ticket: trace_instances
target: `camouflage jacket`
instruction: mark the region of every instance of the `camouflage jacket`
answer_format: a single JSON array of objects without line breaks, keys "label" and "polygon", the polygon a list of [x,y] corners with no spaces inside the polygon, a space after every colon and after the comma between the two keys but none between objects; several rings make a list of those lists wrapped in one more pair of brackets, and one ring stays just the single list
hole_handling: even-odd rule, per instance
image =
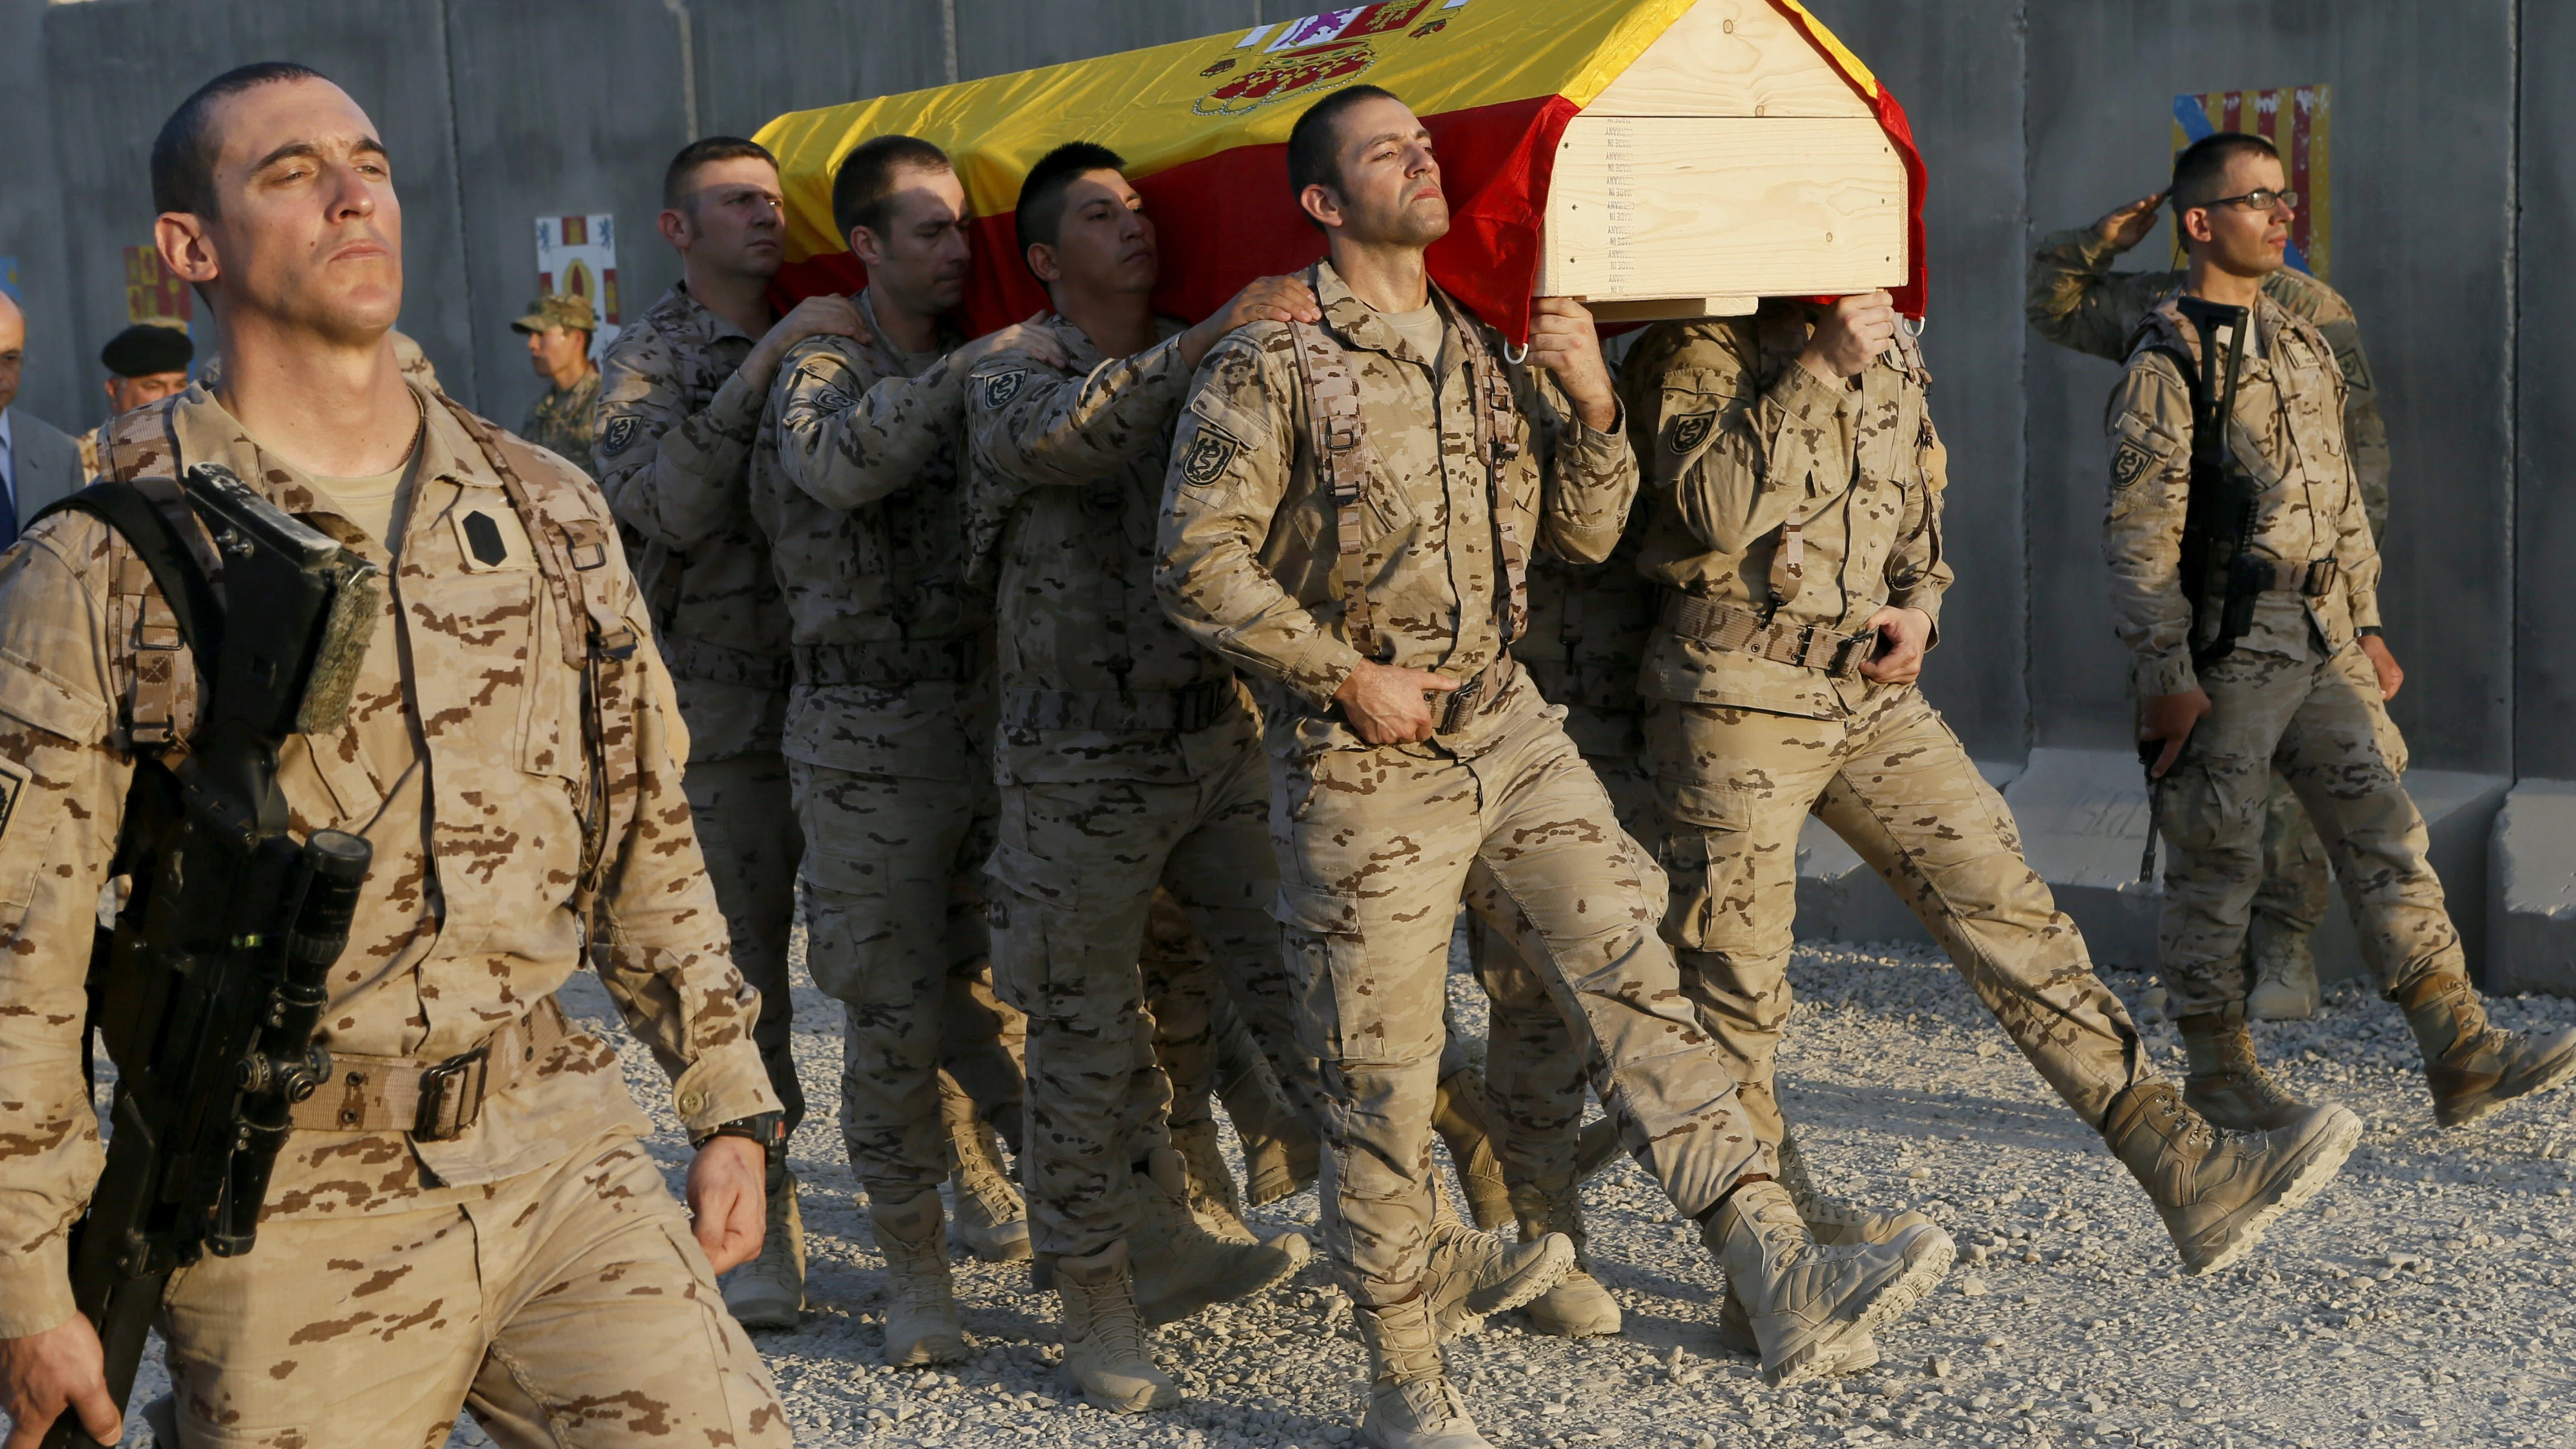
[{"label": "camouflage jacket", "polygon": [[525,439],[551,451],[587,474],[591,470],[596,409],[601,392],[602,373],[593,366],[570,388],[551,387],[531,404],[519,433]]},{"label": "camouflage jacket", "polygon": [[1181,363],[1176,323],[1167,323],[1157,347],[1109,361],[1079,328],[1059,316],[1046,320],[1072,365],[1055,369],[1017,350],[992,354],[975,367],[965,387],[974,465],[966,495],[970,573],[995,576],[1000,780],[1187,780],[1255,745],[1253,720],[1229,667],[1170,622],[1153,587],[1156,534],[1172,427],[1189,393],[1190,371]]},{"label": "camouflage jacket", "polygon": [[[2256,603],[2251,630],[2235,647],[2294,658],[2329,657],[2352,641],[2356,629],[2380,623],[2376,593],[2381,567],[2343,435],[2343,378],[2320,331],[2266,297],[2253,311],[2258,348],[2247,348],[2230,435],[2234,454],[2261,486],[2249,551],[2270,559],[2300,563],[2330,558],[2339,565],[2333,588],[2314,599],[2289,590],[2266,590]],[[2165,346],[2197,359],[2200,341],[2168,297],[2150,312],[2106,413],[2112,455],[2104,537],[2115,629],[2135,655],[2135,683],[2143,695],[2175,694],[2195,687],[2193,613],[2180,579],[2179,550],[2189,492],[2193,421],[2189,388]]]},{"label": "camouflage jacket", "polygon": [[[751,489],[753,515],[772,552],[791,621],[797,683],[784,750],[793,757],[826,767],[916,778],[952,778],[961,767],[954,737],[964,721],[981,720],[989,702],[989,599],[965,582],[961,475],[966,449],[963,372],[945,354],[963,339],[942,336],[940,357],[915,376],[882,335],[867,344],[829,335],[806,339],[789,353],[768,401]],[[873,327],[873,311],[863,293],[857,302]]]},{"label": "camouflage jacket", "polygon": [[[1811,334],[1804,317],[1777,305],[1757,317],[1657,325],[1629,353],[1622,381],[1654,507],[1639,565],[1646,576],[1674,591],[1785,625],[1855,635],[1883,605],[1921,609],[1937,621],[1952,571],[1943,557],[1940,523],[1947,459],[1927,411],[1928,378],[1913,342],[1904,337],[1844,386],[1826,382],[1795,361]],[[1712,644],[1658,624],[1647,647],[1639,688],[1653,697],[1818,718],[1839,717],[1879,687],[1863,679]]]},{"label": "camouflage jacket", "polygon": [[[2086,226],[2044,238],[2031,260],[2025,308],[2030,323],[2045,339],[2069,349],[2116,362],[2125,360],[2148,310],[2181,287],[2182,271],[2111,273],[2108,268],[2117,251]],[[2265,278],[2264,295],[2319,329],[2345,379],[2344,432],[2374,538],[2383,537],[2388,514],[2392,458],[2386,430],[2377,405],[2375,382],[2359,335],[2357,319],[2348,302],[2323,281],[2285,267]]]},{"label": "camouflage jacket", "polygon": [[[1310,407],[1287,324],[1263,321],[1230,334],[1204,359],[1174,440],[1159,539],[1158,588],[1172,617],[1201,642],[1257,680],[1275,752],[1366,747],[1332,708],[1331,699],[1362,656],[1350,641],[1334,586],[1339,517],[1313,454]],[[1472,680],[1504,654],[1507,592],[1462,348],[1451,343],[1435,397],[1435,366],[1360,300],[1327,261],[1313,276],[1327,331],[1349,352],[1370,457],[1362,507],[1361,575],[1389,663]],[[1581,424],[1552,378],[1537,368],[1509,367],[1517,454],[1504,468],[1511,524],[1518,539],[1580,563],[1604,560],[1618,541],[1637,487],[1636,465],[1620,427],[1598,432]],[[1503,711],[1488,711],[1439,746],[1463,754],[1478,751]],[[1485,327],[1485,344],[1499,354],[1500,336]]]},{"label": "camouflage jacket", "polygon": [[[644,634],[641,606],[590,482],[532,449],[504,443],[545,527],[606,564],[580,573],[550,564],[480,446],[442,403],[414,384],[427,423],[399,555],[346,725],[336,737],[290,739],[279,766],[294,833],[329,827],[365,835],[376,852],[323,1017],[322,1043],[335,1052],[443,1061],[551,1004],[552,993],[590,956],[633,1030],[673,1074],[682,1121],[697,1130],[777,1106],[750,1036],[759,1001],[730,963],[726,936],[680,793],[680,729],[650,639],[601,676],[609,867],[587,944],[577,901],[590,761],[583,744],[582,655],[593,618]],[[85,514],[57,514],[0,557],[0,775],[9,803],[0,838],[0,1192],[0,1337],[51,1327],[69,1315],[65,1235],[103,1160],[82,1069],[84,976],[139,746],[161,738],[180,751],[194,718],[194,665],[142,567],[118,536]],[[277,1163],[268,1215],[364,1215],[481,1198],[483,1185],[543,1166],[605,1131],[648,1132],[604,1042],[576,1033],[493,1098],[461,1136],[430,1143],[397,1131],[296,1131]],[[112,452],[121,473],[167,476],[193,462],[223,462],[272,501],[385,567],[388,550],[338,513],[325,490],[253,442],[201,387],[121,418]]]},{"label": "camouflage jacket", "polygon": [[1510,649],[1545,698],[1566,708],[1565,729],[1586,759],[1640,758],[1646,753],[1640,719],[1643,701],[1636,687],[1644,648],[1654,625],[1660,590],[1637,569],[1648,510],[1636,507],[1621,543],[1602,564],[1578,565],[1546,552],[1532,559],[1528,577],[1529,627]]},{"label": "camouflage jacket", "polygon": [[713,760],[778,749],[788,680],[786,616],[765,543],[747,510],[747,481],[764,395],[738,372],[754,341],[676,286],[614,340],[603,361],[593,458],[599,483],[622,526],[690,729],[694,759]]}]

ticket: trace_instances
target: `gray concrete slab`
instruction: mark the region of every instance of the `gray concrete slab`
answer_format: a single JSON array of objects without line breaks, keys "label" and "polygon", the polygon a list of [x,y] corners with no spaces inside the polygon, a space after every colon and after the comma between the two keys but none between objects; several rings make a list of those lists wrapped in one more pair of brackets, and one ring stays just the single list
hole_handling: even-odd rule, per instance
[{"label": "gray concrete slab", "polygon": [[[1811,815],[1803,821],[1797,848],[1798,878],[1797,934],[1800,938],[1858,942],[1896,941],[1933,944],[1933,935],[1890,886],[1824,823]],[[1989,784],[2004,790],[2023,770],[2019,761],[1979,761],[1978,768]]]},{"label": "gray concrete slab", "polygon": [[681,23],[659,0],[448,0],[447,31],[454,67],[454,128],[461,178],[467,285],[456,305],[471,329],[480,408],[512,428],[547,385],[534,376],[523,337],[509,329],[537,291],[534,224],[537,217],[611,213],[617,225],[618,300],[629,321],[678,279],[677,258],[654,230],[663,171],[671,155],[689,140]]},{"label": "gray concrete slab", "polygon": [[1867,61],[1906,109],[1932,180],[1926,201],[1931,278],[1924,348],[1935,377],[1930,406],[1951,455],[1942,546],[1958,577],[1943,605],[1943,638],[1922,686],[1979,758],[2019,760],[2027,746],[2028,702],[2023,669],[2026,607],[2023,515],[2025,468],[2021,359],[2027,330],[2019,321],[2025,217],[2022,151],[2024,49],[2021,0],[1965,0],[1929,6],[1902,0],[1817,0],[1814,11]]},{"label": "gray concrete slab", "polygon": [[223,70],[254,61],[280,59],[311,65],[339,83],[370,113],[392,156],[405,214],[406,303],[400,326],[417,339],[453,394],[472,403],[478,395],[453,139],[447,33],[439,0],[389,0],[359,8],[327,0],[263,0],[257,4],[202,4],[187,0],[93,0],[48,8],[44,17],[45,62],[54,79],[54,124],[70,279],[77,311],[72,331],[76,352],[89,357],[124,324],[122,247],[151,241],[153,216],[147,158],[152,138],[178,101]]},{"label": "gray concrete slab", "polygon": [[[2384,596],[2392,642],[2417,678],[2395,709],[2421,765],[2492,772],[2510,771],[2511,436],[2508,404],[2515,16],[2529,9],[2500,0],[2374,7],[2368,18],[2332,0],[2104,0],[2095,4],[2029,6],[2028,178],[2033,235],[2077,223],[2158,186],[2169,170],[2173,93],[2324,82],[2334,86],[2331,176],[2336,260],[2332,280],[2356,305],[2379,380],[2396,454],[2395,507]],[[2029,350],[2031,681],[2038,743],[2069,748],[2118,749],[2125,735],[2124,660],[2110,633],[2097,554],[2105,459],[2100,420],[2111,367],[2040,345]],[[2161,234],[2139,250],[2144,259],[2166,255]]]},{"label": "gray concrete slab", "polygon": [[[2566,402],[2576,391],[2576,356],[2563,342],[2567,321],[2576,314],[2576,271],[2568,262],[2566,239],[2576,234],[2576,89],[2565,81],[2576,65],[2576,5],[2542,4],[2522,8],[2518,212],[2515,298],[2518,310],[2514,409],[2516,615],[2510,645],[2515,667],[2515,770],[2526,777],[2576,780],[2576,656],[2567,647],[2568,581],[2576,568],[2576,412]],[[2500,636],[2487,646],[2500,653],[2507,641]]]},{"label": "gray concrete slab", "polygon": [[2514,786],[2495,819],[2489,852],[2490,890],[2488,894],[2490,945],[2485,987],[2493,995],[2532,990],[2576,996],[2576,780],[2525,778]]},{"label": "gray concrete slab", "polygon": [[2139,880],[2139,862],[2150,824],[2149,801],[2134,750],[2076,750],[2034,748],[2024,771],[2003,791],[2022,833],[2026,857],[2052,889],[2059,908],[2078,923],[2097,965],[2140,970],[2154,969],[2159,886]]},{"label": "gray concrete slab", "polygon": [[8,139],[0,148],[0,257],[15,257],[29,336],[17,405],[67,431],[79,431],[104,418],[94,347],[85,353],[78,344],[75,293],[66,274],[67,236],[53,135],[52,90],[42,39],[45,0],[0,0],[0,136]]},{"label": "gray concrete slab", "polygon": [[701,133],[749,136],[778,114],[939,85],[948,79],[951,59],[943,25],[941,0],[696,0],[688,4]]},{"label": "gray concrete slab", "polygon": [[[2418,768],[2405,776],[2406,789],[2425,819],[2430,839],[2430,861],[2443,887],[2473,978],[2485,983],[2496,969],[2490,903],[2493,884],[2489,844],[2498,831],[2498,816],[2514,783],[2502,775]],[[2350,916],[2339,889],[2325,922],[2314,939],[2321,979],[2369,978]]]},{"label": "gray concrete slab", "polygon": [[1021,0],[954,0],[959,77],[968,79],[1120,51],[1198,38],[1321,9],[1261,0],[1053,0],[1034,8]]}]

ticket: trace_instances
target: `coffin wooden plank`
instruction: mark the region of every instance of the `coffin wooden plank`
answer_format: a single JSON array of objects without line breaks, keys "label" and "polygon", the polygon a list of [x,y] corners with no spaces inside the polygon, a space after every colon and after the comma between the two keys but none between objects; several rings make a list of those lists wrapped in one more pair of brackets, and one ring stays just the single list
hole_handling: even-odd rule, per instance
[{"label": "coffin wooden plank", "polygon": [[1589,116],[1869,117],[1871,109],[1767,0],[1699,0],[1584,110]]},{"label": "coffin wooden plank", "polygon": [[1907,279],[1906,184],[1902,161],[1873,118],[1602,117],[1586,112],[1568,124],[1551,183],[1539,293],[1605,299],[1635,299],[1842,294],[1900,285]]}]

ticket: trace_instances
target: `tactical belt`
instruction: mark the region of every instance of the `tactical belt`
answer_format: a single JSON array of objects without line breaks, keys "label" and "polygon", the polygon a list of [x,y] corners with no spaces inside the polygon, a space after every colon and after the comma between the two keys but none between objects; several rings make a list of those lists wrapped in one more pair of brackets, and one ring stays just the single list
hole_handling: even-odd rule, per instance
[{"label": "tactical belt", "polygon": [[421,1141],[445,1141],[460,1135],[477,1121],[484,1100],[502,1091],[573,1034],[555,998],[549,995],[526,1017],[507,1024],[470,1050],[440,1062],[332,1051],[332,1076],[314,1095],[293,1108],[290,1120],[296,1130],[406,1133]]},{"label": "tactical belt", "polygon": [[952,639],[925,641],[885,641],[794,646],[796,682],[810,686],[897,686],[926,682],[962,681],[974,676],[976,639]]},{"label": "tactical belt", "polygon": [[674,679],[746,686],[771,690],[785,690],[792,682],[791,660],[783,656],[743,650],[692,637],[672,635],[662,641],[662,655]]},{"label": "tactical belt", "polygon": [[2241,554],[2235,562],[2234,568],[2244,587],[2263,592],[2290,592],[2313,598],[2325,595],[2333,590],[2339,579],[2339,562],[2331,556],[2310,561],[2279,560],[2252,554]]},{"label": "tactical belt", "polygon": [[1507,694],[1519,667],[1511,655],[1505,654],[1446,696],[1445,700],[1433,700],[1439,709],[1435,734],[1445,735],[1455,733],[1479,715],[1491,709]]},{"label": "tactical belt", "polygon": [[1014,687],[1002,691],[1000,725],[1004,730],[1197,731],[1219,722],[1237,703],[1237,688],[1231,675],[1172,690],[1116,691],[1066,690]]},{"label": "tactical belt", "polygon": [[1755,612],[1710,599],[1675,592],[1667,594],[1661,622],[1676,634],[1722,650],[1751,653],[1761,657],[1822,672],[1839,679],[1859,678],[1860,666],[1873,657],[1880,638],[1874,629],[1845,634],[1823,626],[1767,623]]}]

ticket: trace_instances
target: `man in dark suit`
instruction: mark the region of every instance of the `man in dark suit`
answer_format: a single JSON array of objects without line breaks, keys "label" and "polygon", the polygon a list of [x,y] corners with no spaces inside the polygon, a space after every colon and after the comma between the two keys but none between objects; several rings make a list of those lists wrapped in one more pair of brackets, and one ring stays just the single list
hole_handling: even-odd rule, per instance
[{"label": "man in dark suit", "polygon": [[71,437],[13,407],[22,371],[25,331],[23,315],[13,299],[0,292],[0,548],[14,543],[23,523],[48,504],[84,486],[78,445]]}]

